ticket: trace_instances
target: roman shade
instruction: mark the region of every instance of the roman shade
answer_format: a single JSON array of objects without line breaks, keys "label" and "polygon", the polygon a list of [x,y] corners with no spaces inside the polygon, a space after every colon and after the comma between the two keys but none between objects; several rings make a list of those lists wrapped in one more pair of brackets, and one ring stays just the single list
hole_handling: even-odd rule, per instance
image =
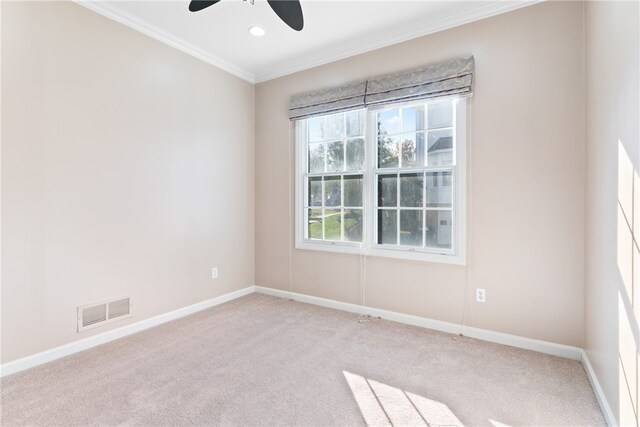
[{"label": "roman shade", "polygon": [[291,120],[299,119],[319,114],[325,114],[372,105],[377,105],[455,95],[470,95],[472,91],[474,60],[473,56],[449,60],[408,71],[395,73],[371,78],[367,80],[342,86],[313,92],[295,96],[291,98],[289,116]]},{"label": "roman shade", "polygon": [[364,107],[365,92],[367,83],[366,81],[362,81],[332,88],[308,93],[292,97],[290,102],[289,113],[290,119],[299,119],[318,114],[325,114]]},{"label": "roman shade", "polygon": [[371,105],[391,103],[461,94],[470,94],[474,62],[473,57],[467,57],[447,61],[419,68],[411,71],[396,73],[370,79],[367,83],[366,104]]}]

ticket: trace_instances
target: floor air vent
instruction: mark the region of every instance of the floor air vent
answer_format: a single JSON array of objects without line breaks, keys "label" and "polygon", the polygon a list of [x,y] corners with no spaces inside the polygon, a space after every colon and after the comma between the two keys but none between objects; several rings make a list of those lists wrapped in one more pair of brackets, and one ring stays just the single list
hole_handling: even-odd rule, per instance
[{"label": "floor air vent", "polygon": [[85,305],[78,307],[78,332],[79,332],[126,318],[131,317],[131,301],[130,297],[125,297],[93,304]]}]

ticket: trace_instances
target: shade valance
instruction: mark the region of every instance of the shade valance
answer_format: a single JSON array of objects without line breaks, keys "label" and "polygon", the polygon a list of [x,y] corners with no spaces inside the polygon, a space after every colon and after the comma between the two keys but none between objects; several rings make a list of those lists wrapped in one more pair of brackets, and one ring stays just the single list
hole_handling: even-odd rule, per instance
[{"label": "shade valance", "polygon": [[472,56],[464,58],[455,59],[423,67],[410,71],[396,73],[369,79],[367,83],[366,104],[371,105],[404,101],[433,98],[458,94],[471,94],[471,89],[474,61]]},{"label": "shade valance", "polygon": [[292,97],[290,104],[289,115],[290,119],[298,119],[319,114],[324,114],[367,106],[456,95],[470,95],[472,91],[474,60],[473,56],[449,60],[408,71],[395,73],[372,78],[367,80],[338,87],[313,92]]},{"label": "shade valance", "polygon": [[367,83],[366,80],[341,86],[295,96],[290,100],[289,115],[290,119],[297,119],[319,114],[325,114],[364,107],[365,92]]}]

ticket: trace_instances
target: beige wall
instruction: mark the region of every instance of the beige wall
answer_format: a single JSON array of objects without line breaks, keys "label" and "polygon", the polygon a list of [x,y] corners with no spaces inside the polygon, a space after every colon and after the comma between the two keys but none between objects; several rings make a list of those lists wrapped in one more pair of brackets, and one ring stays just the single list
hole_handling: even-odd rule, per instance
[{"label": "beige wall", "polygon": [[[253,138],[254,86],[71,2],[2,2],[2,363],[108,330],[106,326],[80,334],[76,332],[76,306],[130,293],[134,306],[134,318],[111,325],[117,327],[254,284],[253,237]],[[210,278],[212,266],[219,266],[219,280]]]},{"label": "beige wall", "polygon": [[[256,283],[359,304],[363,286],[367,305],[453,322],[462,322],[484,328],[576,346],[583,346],[585,191],[583,5],[578,2],[549,2],[381,49],[257,85],[252,85],[71,3],[2,3],[2,359],[3,363],[109,329],[105,327],[78,335],[75,330],[75,306],[131,293],[135,317],[111,326],[117,327]],[[292,250],[292,144],[286,112],[290,95],[467,54],[476,55],[476,79],[472,101],[469,164],[469,261],[466,267],[368,257],[363,283],[359,256]],[[597,369],[605,373],[611,359],[603,329],[587,329]],[[488,303],[464,302],[475,288],[487,288]],[[606,303],[588,308],[611,322]],[[210,267],[220,267],[220,279],[210,280]]]},{"label": "beige wall", "polygon": [[360,303],[361,276],[359,256],[295,250],[289,260],[293,228],[288,207],[293,194],[289,184],[293,158],[287,116],[288,100],[294,94],[335,85],[369,76],[406,69],[457,56],[474,54],[476,62],[476,79],[471,108],[469,218],[470,258],[467,267],[376,258],[366,259],[365,300],[368,305],[451,322],[462,322],[466,291],[484,287],[487,291],[487,303],[468,302],[467,324],[498,331],[577,346],[583,345],[584,217],[585,148],[584,129],[583,3],[577,2],[553,2],[541,4],[282,77],[256,85],[256,197],[256,284],[354,303]]},{"label": "beige wall", "polygon": [[586,275],[585,306],[585,348],[609,403],[619,423],[623,425],[635,425],[638,408],[638,319],[640,312],[640,253],[637,246],[640,241],[640,140],[639,132],[640,110],[640,8],[638,2],[589,2],[586,7],[587,167]]}]

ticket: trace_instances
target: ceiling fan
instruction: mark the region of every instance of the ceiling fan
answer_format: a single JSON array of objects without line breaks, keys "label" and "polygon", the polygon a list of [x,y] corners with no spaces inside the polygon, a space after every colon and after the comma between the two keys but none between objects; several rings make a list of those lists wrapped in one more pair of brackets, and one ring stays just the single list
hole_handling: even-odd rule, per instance
[{"label": "ceiling fan", "polygon": [[[299,0],[267,0],[269,5],[278,16],[283,21],[290,27],[296,31],[302,31],[304,24],[302,9]],[[190,0],[189,9],[192,12],[196,12],[218,3],[221,0]],[[247,0],[253,5],[254,0]]]}]

